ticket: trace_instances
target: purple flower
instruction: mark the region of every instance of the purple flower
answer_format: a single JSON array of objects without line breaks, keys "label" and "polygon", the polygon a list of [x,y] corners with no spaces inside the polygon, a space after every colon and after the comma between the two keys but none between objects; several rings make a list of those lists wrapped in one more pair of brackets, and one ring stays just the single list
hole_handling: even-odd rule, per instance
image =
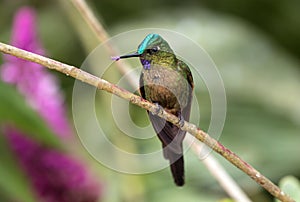
[{"label": "purple flower", "polygon": [[14,128],[6,127],[6,134],[8,134],[10,144],[15,153],[18,154],[20,162],[24,169],[30,177],[31,181],[39,196],[39,201],[50,202],[94,202],[98,201],[99,195],[99,185],[93,181],[92,177],[82,165],[75,159],[67,155],[55,150],[46,148],[33,141]]},{"label": "purple flower", "polygon": [[[47,72],[47,69],[38,64],[27,61],[11,56],[6,55],[4,59],[7,62],[2,66],[1,75],[3,81],[16,85],[19,91],[23,94],[30,105],[39,112],[39,113],[56,133],[62,137],[71,135],[71,130],[68,123],[65,110],[63,104],[63,98],[59,91],[56,79],[52,75]],[[40,54],[43,54],[44,52],[36,36],[36,17],[33,9],[26,7],[20,9],[15,16],[12,37],[12,45],[33,52]]]},{"label": "purple flower", "polygon": [[[47,148],[31,139],[22,132],[15,128],[7,126],[4,131],[13,150],[16,154],[22,166],[29,177],[36,191],[40,201],[49,202],[96,202],[100,197],[100,185],[92,177],[84,166],[76,159],[69,155],[51,148]],[[8,83],[14,84],[23,95],[27,101],[42,117],[45,121],[60,138],[70,138],[72,133],[68,122],[62,96],[54,76],[48,73],[47,69],[37,64],[10,56],[4,56],[5,64],[2,65],[1,72],[1,76],[2,80]],[[33,9],[26,7],[20,9],[15,16],[12,37],[12,44],[23,49],[41,54],[44,52],[36,36],[36,30],[35,13]]]}]

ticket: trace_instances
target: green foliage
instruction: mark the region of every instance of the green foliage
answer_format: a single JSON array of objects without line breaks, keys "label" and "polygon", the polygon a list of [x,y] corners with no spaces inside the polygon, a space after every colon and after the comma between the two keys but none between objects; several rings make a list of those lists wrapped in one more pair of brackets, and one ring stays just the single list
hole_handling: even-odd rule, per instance
[{"label": "green foliage", "polygon": [[234,202],[234,200],[226,198],[227,199],[223,199],[218,202]]},{"label": "green foliage", "polygon": [[[152,196],[152,200],[150,201],[156,202],[154,201],[174,202],[183,202],[181,201],[190,202],[201,201],[210,202],[214,202],[218,201],[218,195],[209,195],[206,193],[202,191],[198,192],[194,192],[190,189],[179,189],[176,187],[177,188],[172,188],[155,192]],[[177,191],[174,190],[178,189],[177,190]]]},{"label": "green foliage", "polygon": [[24,99],[13,87],[2,82],[0,82],[0,101],[1,99],[0,106],[0,123],[11,124],[23,131],[31,137],[37,140],[46,145],[54,147],[60,147],[60,143],[59,140],[48,127],[39,115],[31,108],[27,104]]},{"label": "green foliage", "polygon": [[3,134],[0,134],[0,160],[1,164],[0,169],[0,187],[4,195],[5,195],[10,199],[14,201],[18,199],[18,201],[34,202],[35,198],[33,192],[31,188],[32,188],[26,177],[20,168],[20,166],[15,158],[15,157],[8,146]]},{"label": "green foliage", "polygon": [[[300,201],[300,182],[296,177],[292,176],[287,176],[283,178],[282,178],[279,183],[280,188],[287,194],[296,201]],[[279,200],[276,200],[276,202],[279,202]]]}]

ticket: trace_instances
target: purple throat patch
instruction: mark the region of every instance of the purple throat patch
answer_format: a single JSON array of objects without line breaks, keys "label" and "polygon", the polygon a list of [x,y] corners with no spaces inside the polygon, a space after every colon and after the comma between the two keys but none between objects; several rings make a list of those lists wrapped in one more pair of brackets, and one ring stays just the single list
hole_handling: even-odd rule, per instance
[{"label": "purple throat patch", "polygon": [[142,60],[141,62],[145,70],[149,70],[151,66],[150,61],[146,60]]}]

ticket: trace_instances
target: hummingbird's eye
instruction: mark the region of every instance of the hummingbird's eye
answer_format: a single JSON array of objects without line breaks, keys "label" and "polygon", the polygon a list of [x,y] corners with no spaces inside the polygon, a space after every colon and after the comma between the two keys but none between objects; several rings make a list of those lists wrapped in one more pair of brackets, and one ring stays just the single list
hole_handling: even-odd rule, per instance
[{"label": "hummingbird's eye", "polygon": [[160,48],[158,47],[154,47],[150,49],[147,49],[147,53],[152,54],[156,53]]},{"label": "hummingbird's eye", "polygon": [[159,49],[158,45],[157,47],[153,47],[151,50],[153,51],[151,52],[157,52]]}]

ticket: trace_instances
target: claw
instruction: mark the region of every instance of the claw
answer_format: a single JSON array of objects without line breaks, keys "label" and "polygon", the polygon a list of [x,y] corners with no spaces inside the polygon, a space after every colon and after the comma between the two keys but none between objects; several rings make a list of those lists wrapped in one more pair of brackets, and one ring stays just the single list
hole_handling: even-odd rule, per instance
[{"label": "claw", "polygon": [[181,114],[178,116],[179,120],[178,123],[181,129],[183,127],[185,122],[184,118]]},{"label": "claw", "polygon": [[152,103],[155,104],[156,108],[155,106],[155,112],[150,112],[154,115],[157,115],[162,113],[163,109],[164,108],[157,103]]}]

